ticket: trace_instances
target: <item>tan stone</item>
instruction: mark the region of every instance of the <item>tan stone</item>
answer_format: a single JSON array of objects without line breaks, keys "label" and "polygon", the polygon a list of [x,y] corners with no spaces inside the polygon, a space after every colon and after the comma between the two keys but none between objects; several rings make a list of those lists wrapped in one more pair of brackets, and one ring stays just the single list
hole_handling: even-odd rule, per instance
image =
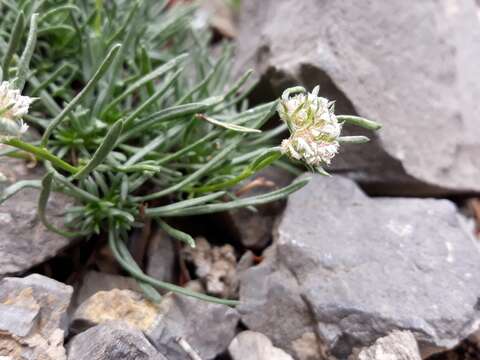
[{"label": "tan stone", "polygon": [[93,295],[80,305],[74,314],[72,327],[76,330],[80,330],[109,321],[120,320],[125,322],[132,326],[141,330],[146,331],[151,328],[158,314],[158,307],[138,293],[130,290],[124,290],[115,289],[108,291],[100,291]]}]

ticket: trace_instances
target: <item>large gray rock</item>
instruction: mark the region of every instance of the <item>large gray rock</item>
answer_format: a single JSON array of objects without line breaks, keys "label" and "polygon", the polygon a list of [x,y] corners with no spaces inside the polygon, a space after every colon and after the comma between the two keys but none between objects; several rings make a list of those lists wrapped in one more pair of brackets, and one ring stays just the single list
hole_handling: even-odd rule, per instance
[{"label": "large gray rock", "polygon": [[269,250],[263,263],[244,272],[241,281],[240,295],[242,320],[249,329],[266,334],[276,345],[294,354],[300,359],[314,359],[331,354],[344,359],[355,347],[369,345],[378,338],[397,330],[410,330],[415,336],[424,355],[452,347],[475,330],[480,322],[480,310],[478,303],[480,292],[480,251],[472,236],[463,228],[461,219],[454,205],[446,200],[390,198],[369,198],[351,181],[345,178],[314,176],[310,184],[290,197],[283,217],[277,229],[274,247]]},{"label": "large gray rock", "polygon": [[380,193],[426,194],[442,192],[480,190],[480,130],[476,116],[480,111],[480,68],[474,59],[480,59],[480,28],[474,0],[379,1],[289,0],[244,0],[242,4],[243,8],[238,39],[238,69],[253,67],[261,76],[260,92],[264,94],[269,91],[278,96],[285,87],[300,83],[311,89],[317,84],[321,84],[321,94],[336,101],[337,113],[357,114],[382,122],[384,127],[369,145],[343,147],[341,156],[335,159],[331,170],[349,174],[364,183],[377,186],[371,190]]},{"label": "large gray rock", "polygon": [[[0,205],[0,277],[25,271],[45,261],[54,256],[67,245],[71,244],[72,240],[51,232],[44,227],[37,215],[37,206],[39,194],[39,190],[30,188],[21,191],[5,202]],[[0,186],[0,197],[4,187],[18,180],[28,180],[41,177],[41,169],[30,170],[26,167],[23,161],[16,159],[7,159],[3,157],[0,160],[0,172],[4,174],[8,182]],[[60,194],[54,194],[50,199],[47,214],[49,221],[53,224],[61,227],[63,223],[63,211],[73,204],[70,199]]]},{"label": "large gray rock", "polygon": [[68,344],[68,359],[75,360],[115,360],[119,359],[126,360],[158,360],[165,359],[148,341],[140,330],[134,328],[123,322],[110,322],[100,325],[98,325],[74,337]]},{"label": "large gray rock", "polygon": [[224,352],[234,337],[239,319],[239,315],[236,310],[223,305],[210,303],[175,294],[168,294],[162,298],[159,308],[159,315],[156,324],[146,333],[161,353],[169,359],[182,360],[191,360],[178,343],[179,338],[185,339],[203,360],[209,360]]},{"label": "large gray rock", "polygon": [[23,278],[5,278],[0,281],[0,356],[10,356],[15,359],[35,360],[39,359],[50,360],[60,360],[65,359],[65,351],[63,345],[63,340],[67,330],[67,311],[73,291],[72,287],[63,284],[38,274],[34,274]]}]

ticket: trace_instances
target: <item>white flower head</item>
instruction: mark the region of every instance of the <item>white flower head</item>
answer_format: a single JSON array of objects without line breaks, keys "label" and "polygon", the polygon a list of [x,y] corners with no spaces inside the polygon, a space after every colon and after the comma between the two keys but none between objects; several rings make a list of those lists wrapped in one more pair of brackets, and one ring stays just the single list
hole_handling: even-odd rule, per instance
[{"label": "white flower head", "polygon": [[289,93],[285,92],[282,97],[278,106],[278,112],[281,119],[287,123],[292,130],[302,129],[302,128],[314,126],[319,129],[325,125],[333,126],[338,125],[338,122],[333,111],[333,102],[330,102],[328,99],[318,96],[319,87],[317,85],[311,93],[300,93],[290,97]]},{"label": "white flower head", "polygon": [[339,141],[325,141],[317,139],[310,129],[305,129],[305,130],[294,132],[288,139],[284,139],[281,144],[281,152],[296,160],[302,161],[311,166],[320,166],[324,164],[330,164],[334,156],[338,153],[339,145]]},{"label": "white flower head", "polygon": [[289,139],[284,140],[281,145],[282,152],[294,159],[303,161],[309,165],[316,166],[320,166],[323,164],[330,164],[332,158],[337,154],[339,146],[338,138],[342,129],[342,124],[339,123],[334,113],[334,103],[325,98],[318,96],[319,88],[317,85],[311,93],[300,93],[290,97],[289,91],[285,92],[281,99],[277,109],[281,119],[287,123],[291,132]]},{"label": "white flower head", "polygon": [[22,117],[28,113],[29,107],[35,99],[27,96],[22,96],[19,90],[13,88],[12,84],[4,80],[0,85],[0,140],[4,140],[13,137],[18,137],[27,131],[28,127],[23,121]]}]

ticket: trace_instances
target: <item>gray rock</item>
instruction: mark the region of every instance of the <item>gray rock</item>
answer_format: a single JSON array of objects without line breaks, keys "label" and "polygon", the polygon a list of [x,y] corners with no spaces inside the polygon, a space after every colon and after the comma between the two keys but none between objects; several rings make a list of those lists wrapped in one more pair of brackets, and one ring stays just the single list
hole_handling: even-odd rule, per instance
[{"label": "gray rock", "polygon": [[[37,209],[39,190],[35,189],[24,189],[5,202],[0,205],[0,277],[22,272],[51,258],[68,245],[73,241],[63,237],[47,230],[38,218]],[[10,182],[0,187],[0,191],[7,185],[18,180],[37,178],[41,177],[41,169],[30,170],[25,166],[24,162],[17,159],[6,159],[2,157],[0,161],[0,170]],[[73,204],[69,198],[60,194],[54,194],[50,199],[47,214],[49,221],[56,226],[63,226],[63,211]]]},{"label": "gray rock", "polygon": [[146,270],[147,274],[157,279],[168,282],[175,282],[176,278],[176,255],[174,245],[176,241],[163,231],[158,228],[150,240],[149,247],[146,255],[147,257]]},{"label": "gray rock", "polygon": [[251,331],[244,331],[236,336],[228,348],[229,353],[233,360],[294,360],[291,356],[282,350],[273,346],[270,340],[263,334]]},{"label": "gray rock", "polygon": [[[4,181],[0,181],[0,191],[7,186],[19,180],[31,180],[41,178],[43,172],[40,167],[33,167],[27,166],[27,164],[24,160],[13,158],[5,157],[1,157],[0,166],[0,171],[4,177]],[[2,150],[6,147],[0,143],[0,150]]]},{"label": "gray rock", "polygon": [[240,291],[242,320],[249,329],[266,334],[276,345],[294,354],[300,359],[313,359],[332,354],[341,358],[348,356],[354,347],[370,345],[378,338],[397,330],[409,330],[414,334],[424,355],[450,348],[474,331],[480,322],[478,299],[480,295],[480,254],[478,246],[472,236],[464,230],[460,217],[454,205],[446,200],[390,198],[369,198],[351,181],[345,178],[314,176],[309,185],[291,196],[276,233],[275,246],[269,250],[263,263],[243,273]]},{"label": "gray rock", "polygon": [[39,314],[39,310],[37,307],[31,308],[27,308],[11,304],[0,304],[0,331],[8,332],[13,335],[22,337],[28,335],[31,331],[35,323],[36,318]]},{"label": "gray rock", "polygon": [[358,360],[421,360],[421,358],[415,337],[409,331],[394,331],[389,335],[379,339],[371,346],[361,351],[358,357]]},{"label": "gray rock", "polygon": [[109,291],[100,291],[83,302],[76,310],[72,318],[72,331],[77,332],[101,324],[108,324],[113,321],[120,321],[127,325],[144,332],[162,354],[173,360],[189,360],[188,356],[178,344],[178,339],[183,338],[200,354],[203,360],[212,359],[226,350],[236,333],[236,329],[239,319],[239,314],[233,309],[226,306],[210,303],[174,294],[166,294],[159,303],[154,304],[144,298],[141,294],[128,290],[113,289]]},{"label": "gray rock", "polygon": [[261,264],[248,270],[241,274],[240,293],[241,304],[238,308],[243,323],[250,329],[265,334],[272,340],[274,345],[279,347],[294,355],[300,360],[314,360],[325,354],[317,340],[310,310],[302,298],[302,292],[298,285],[297,281],[290,271],[284,267],[282,263],[276,261],[276,252],[274,247],[270,247],[264,253],[265,258]]},{"label": "gray rock", "polygon": [[373,1],[369,2],[321,0],[269,0],[263,1],[247,0],[242,2],[243,9],[238,39],[238,69],[253,68],[263,77],[258,92],[278,96],[285,87],[300,83],[311,89],[318,83],[321,87],[321,95],[336,100],[337,113],[357,114],[382,122],[384,127],[370,144],[359,146],[345,146],[330,170],[349,174],[354,178],[374,187],[369,189],[378,193],[429,194],[437,193],[479,191],[480,161],[480,130],[475,114],[480,113],[480,68],[474,60],[480,58],[480,27],[474,0],[433,0],[410,2]]},{"label": "gray rock", "polygon": [[119,359],[126,360],[164,360],[165,358],[150,344],[141,331],[132,327],[125,323],[121,322],[109,322],[109,323],[98,325],[74,337],[68,344],[68,359],[75,360],[115,360]]},{"label": "gray rock", "polygon": [[68,326],[68,321],[66,311],[69,305],[73,291],[72,287],[59,282],[39,274],[34,274],[21,278],[5,278],[0,281],[0,304],[8,305],[12,305],[29,309],[39,309],[39,315],[41,319],[39,323],[38,331],[44,335],[47,336],[57,329],[67,332]]},{"label": "gray rock", "polygon": [[[274,222],[285,206],[283,201],[276,201],[271,203],[266,204],[256,207],[258,211],[254,212],[248,209],[241,209],[230,211],[229,216],[234,230],[238,235],[240,241],[246,248],[258,250],[263,250],[271,240],[272,236],[272,230]],[[255,187],[241,194],[240,198],[250,196],[260,195],[288,185],[292,181],[294,176],[286,171],[279,168],[269,167],[249,179],[239,187],[239,190],[244,189],[253,183],[264,184]]]},{"label": "gray rock", "polygon": [[67,311],[73,291],[72,287],[63,284],[38,274],[34,274],[23,278],[5,278],[0,281],[0,331],[2,335],[0,339],[0,356],[10,356],[30,360],[38,359],[53,360],[65,359],[65,351],[63,347],[63,340],[67,330]]},{"label": "gray rock", "polygon": [[153,341],[158,350],[169,359],[182,360],[190,360],[185,352],[179,347],[177,339],[184,338],[200,356],[204,360],[212,359],[226,350],[236,333],[236,329],[239,319],[239,315],[235,309],[222,305],[210,303],[175,294],[165,295],[159,305],[159,314],[156,325],[145,334]]}]

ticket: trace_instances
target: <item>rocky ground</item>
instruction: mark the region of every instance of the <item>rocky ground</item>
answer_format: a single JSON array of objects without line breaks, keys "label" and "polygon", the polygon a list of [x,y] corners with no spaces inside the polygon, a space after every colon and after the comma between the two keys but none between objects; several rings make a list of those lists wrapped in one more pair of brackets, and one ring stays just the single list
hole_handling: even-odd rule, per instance
[{"label": "rocky ground", "polygon": [[[147,250],[139,262],[149,275],[221,297],[241,299],[237,309],[166,293],[159,304],[146,300],[136,282],[122,273],[107,249],[104,238],[71,241],[48,232],[36,217],[37,189],[23,190],[0,206],[0,359],[57,360],[143,359],[170,360],[345,360],[447,360],[480,359],[480,254],[478,234],[480,219],[480,133],[477,116],[480,112],[480,68],[474,59],[480,59],[480,14],[474,0],[401,2],[370,2],[344,1],[244,0],[237,28],[220,21],[220,32],[236,38],[238,69],[252,66],[261,80],[252,95],[253,102],[277,97],[285,86],[301,83],[310,88],[320,83],[321,95],[337,100],[338,113],[358,114],[382,122],[384,127],[370,145],[359,148],[345,146],[331,168],[332,177],[313,176],[309,184],[286,201],[262,206],[255,212],[246,209],[216,216],[192,218],[175,225],[196,235],[197,249],[185,249],[152,225],[149,232],[132,234],[132,253],[139,241]],[[43,170],[19,159],[1,160],[0,171],[7,177],[0,185],[0,190],[13,181],[38,178]],[[271,168],[257,176],[254,189],[245,186],[243,196],[288,184],[294,177],[280,168]],[[63,208],[73,205],[69,199],[57,196],[50,201],[49,220],[61,224]]]}]

